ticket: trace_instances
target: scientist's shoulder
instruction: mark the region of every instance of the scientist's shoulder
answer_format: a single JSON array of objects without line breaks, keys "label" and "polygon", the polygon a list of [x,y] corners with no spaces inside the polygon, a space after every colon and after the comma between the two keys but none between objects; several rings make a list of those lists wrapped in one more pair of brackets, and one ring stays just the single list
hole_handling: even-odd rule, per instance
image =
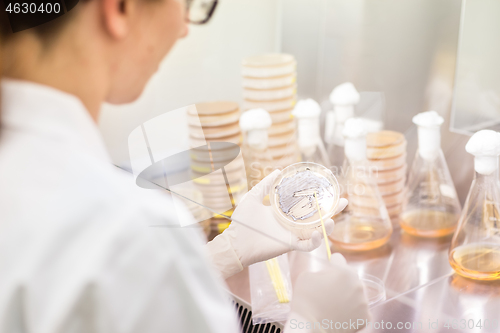
[{"label": "scientist's shoulder", "polygon": [[74,151],[70,145],[59,142],[53,144],[47,141],[33,139],[26,135],[12,137],[4,131],[0,147],[0,218],[6,225],[10,222],[20,225],[48,226],[67,225],[83,223],[89,225],[93,223],[102,224],[103,228],[129,221],[133,223],[157,224],[170,219],[168,212],[170,203],[166,195],[161,195],[158,191],[141,189],[135,183],[132,176],[112,165],[84,151]]}]

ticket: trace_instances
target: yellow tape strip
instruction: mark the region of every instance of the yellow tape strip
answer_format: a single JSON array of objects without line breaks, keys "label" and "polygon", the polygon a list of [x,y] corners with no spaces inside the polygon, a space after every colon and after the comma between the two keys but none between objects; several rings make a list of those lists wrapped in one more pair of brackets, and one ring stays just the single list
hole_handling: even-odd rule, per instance
[{"label": "yellow tape strip", "polygon": [[223,223],[219,223],[217,226],[218,228],[218,232],[221,233],[223,232],[229,227],[230,223],[231,222],[227,222]]},{"label": "yellow tape strip", "polygon": [[272,258],[274,259],[267,260],[265,263],[271,278],[272,283],[276,293],[278,299],[280,303],[288,303],[290,302],[281,271],[279,265],[277,258]]},{"label": "yellow tape strip", "polygon": [[331,252],[330,247],[328,241],[327,235],[324,223],[320,209],[319,204],[317,197],[317,192],[314,193],[315,200],[316,198],[317,207],[321,222],[323,233],[324,238],[327,251],[328,258],[330,261],[331,256]]}]

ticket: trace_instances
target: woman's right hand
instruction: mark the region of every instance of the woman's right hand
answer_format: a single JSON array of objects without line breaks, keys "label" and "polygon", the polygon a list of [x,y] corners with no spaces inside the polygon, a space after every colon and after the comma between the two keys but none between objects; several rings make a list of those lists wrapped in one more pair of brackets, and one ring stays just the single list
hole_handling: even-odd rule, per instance
[{"label": "woman's right hand", "polygon": [[[285,332],[355,332],[365,327],[370,318],[367,301],[362,284],[355,270],[347,265],[344,257],[340,253],[332,254],[329,267],[319,272],[305,272],[300,275],[294,285],[294,291],[292,303],[292,312],[285,328]],[[306,329],[307,323],[311,323],[314,329]],[[313,323],[319,323],[315,329]]]}]

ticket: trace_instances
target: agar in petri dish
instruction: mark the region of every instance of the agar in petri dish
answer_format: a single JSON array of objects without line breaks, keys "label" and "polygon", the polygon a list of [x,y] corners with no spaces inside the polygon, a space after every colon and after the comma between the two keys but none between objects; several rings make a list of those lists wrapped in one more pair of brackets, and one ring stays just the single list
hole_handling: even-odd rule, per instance
[{"label": "agar in petri dish", "polygon": [[[307,229],[311,232],[316,228],[321,226],[321,217],[324,220],[331,218],[335,212],[339,199],[339,185],[333,173],[328,169],[318,164],[312,163],[296,163],[284,169],[277,178],[271,190],[270,197],[271,205],[278,220],[287,228],[305,237],[308,232]],[[318,213],[318,205],[320,209]]]}]

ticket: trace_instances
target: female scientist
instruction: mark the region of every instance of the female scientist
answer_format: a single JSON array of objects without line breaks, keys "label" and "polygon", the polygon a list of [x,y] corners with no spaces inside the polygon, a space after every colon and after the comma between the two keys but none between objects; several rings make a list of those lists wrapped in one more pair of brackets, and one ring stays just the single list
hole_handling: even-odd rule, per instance
[{"label": "female scientist", "polygon": [[[126,175],[112,166],[96,125],[102,102],[127,103],[136,99],[165,56],[177,40],[188,35],[186,9],[194,1],[170,0],[83,0],[69,13],[49,23],[16,33],[11,33],[2,5],[1,22],[3,66],[0,148],[0,332],[88,333],[107,332],[174,332],[233,333],[238,331],[236,318],[221,279],[240,271],[246,266],[292,250],[310,251],[321,244],[319,232],[310,239],[300,240],[279,226],[261,200],[278,173],[273,173],[249,192],[234,213],[235,223],[204,248],[201,236],[189,228],[148,228],[172,220],[162,195],[138,190]],[[359,280],[339,254],[329,269],[316,273],[304,273],[295,284],[291,331],[297,331],[308,321],[330,320],[342,322],[368,318],[367,306]],[[198,17],[199,22],[207,21],[212,11],[207,9],[205,17]]]}]

